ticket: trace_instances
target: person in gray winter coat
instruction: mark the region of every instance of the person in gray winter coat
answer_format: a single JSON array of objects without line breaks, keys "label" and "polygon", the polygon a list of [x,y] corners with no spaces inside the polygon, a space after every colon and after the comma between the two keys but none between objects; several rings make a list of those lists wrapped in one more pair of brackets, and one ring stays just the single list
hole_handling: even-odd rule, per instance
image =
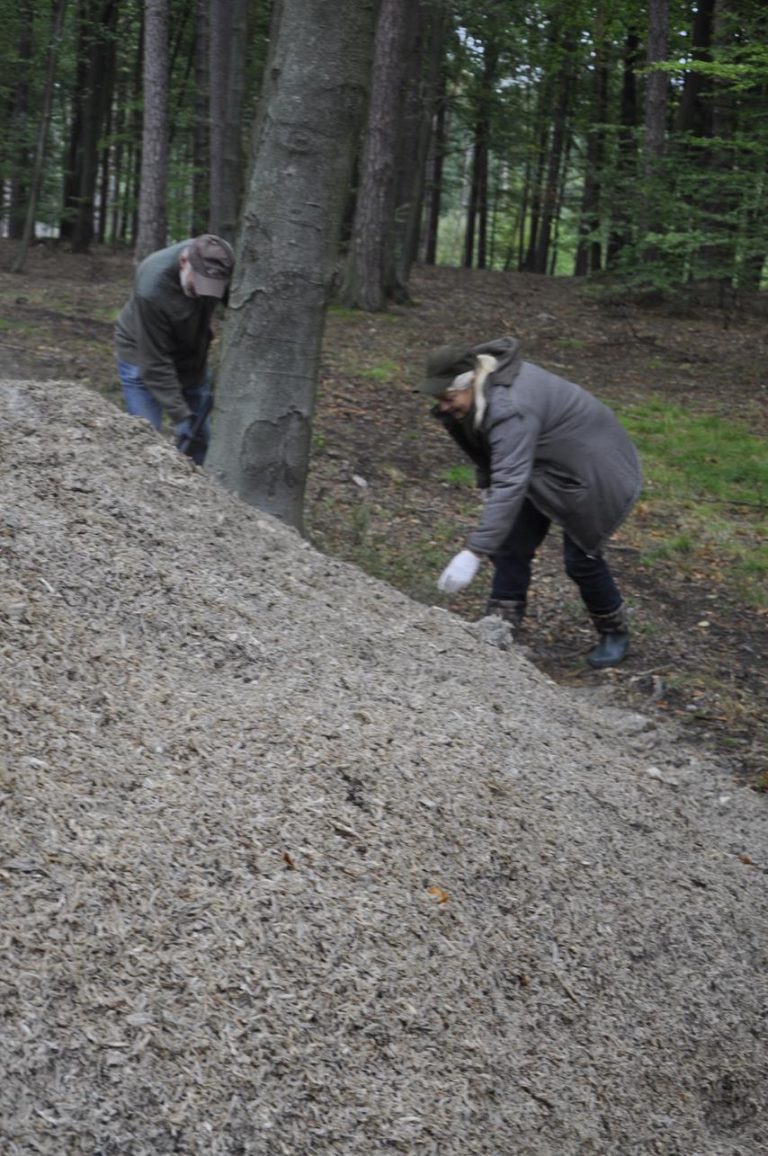
[{"label": "person in gray winter coat", "polygon": [[175,426],[178,447],[200,465],[204,459],[208,440],[207,414],[211,401],[207,361],[209,345],[212,338],[211,317],[218,302],[226,298],[234,267],[234,254],[228,242],[211,234],[203,234],[150,254],[137,266],[132,295],[117,318],[114,332],[118,370],[127,412],[145,418],[159,430],[166,412]]},{"label": "person in gray winter coat", "polygon": [[475,464],[477,481],[485,497],[480,523],[440,576],[437,587],[445,592],[456,592],[471,583],[485,558],[493,563],[493,580],[486,613],[500,616],[517,631],[524,618],[534,556],[553,522],[562,527],[565,571],[575,583],[600,638],[585,660],[596,670],[622,662],[628,651],[629,635],[624,601],[602,553],[605,543],[629,514],[641,490],[642,476],[638,456],[630,438],[610,409],[581,387],[521,358],[519,341],[509,336],[473,346],[444,346],[429,355],[426,378],[418,389],[437,400],[433,413]]}]

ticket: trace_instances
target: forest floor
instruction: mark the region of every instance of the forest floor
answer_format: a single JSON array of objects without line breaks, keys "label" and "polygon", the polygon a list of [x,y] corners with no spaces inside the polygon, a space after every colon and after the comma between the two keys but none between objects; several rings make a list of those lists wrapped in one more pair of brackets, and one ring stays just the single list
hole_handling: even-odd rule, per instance
[{"label": "forest floor", "polygon": [[[657,396],[694,412],[740,421],[761,438],[768,434],[768,342],[765,319],[742,305],[725,311],[689,301],[663,304],[604,298],[577,281],[444,268],[416,270],[412,282],[413,303],[373,315],[333,309],[326,330],[306,508],[306,534],[325,552],[352,561],[422,602],[443,606],[470,620],[481,616],[487,589],[481,580],[451,600],[436,592],[435,579],[477,517],[477,494],[468,486],[455,449],[428,416],[428,403],[413,392],[429,349],[449,341],[481,341],[507,332],[522,339],[525,357],[576,381],[619,410]],[[592,643],[592,630],[561,567],[559,535],[551,533],[538,561],[524,641],[529,659],[557,683],[641,711],[662,726],[667,718],[682,726],[687,737],[716,752],[744,781],[765,788],[768,783],[768,611],[745,603],[729,572],[706,550],[660,558],[651,548],[675,531],[675,512],[646,494],[609,549],[609,559],[629,603],[633,624],[632,654],[621,667],[596,674],[584,666],[583,655]],[[131,256],[102,250],[79,257],[47,244],[33,248],[23,274],[11,274],[12,245],[0,242],[0,377],[68,381],[89,384],[119,402],[111,339],[112,323],[130,288]],[[733,521],[744,518],[744,510],[732,509]]]}]

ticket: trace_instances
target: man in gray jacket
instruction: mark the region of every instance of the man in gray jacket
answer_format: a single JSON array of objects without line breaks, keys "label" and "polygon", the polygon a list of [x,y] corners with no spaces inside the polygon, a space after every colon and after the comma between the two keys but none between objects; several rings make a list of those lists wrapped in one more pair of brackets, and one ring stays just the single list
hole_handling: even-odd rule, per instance
[{"label": "man in gray jacket", "polygon": [[472,582],[484,558],[492,560],[494,573],[487,613],[500,616],[516,630],[524,618],[534,556],[553,521],[563,528],[565,572],[575,581],[600,638],[586,659],[596,669],[616,665],[627,655],[629,641],[625,604],[601,551],[606,541],[627,516],[639,494],[643,478],[634,445],[612,412],[583,388],[521,359],[518,341],[505,337],[470,347],[446,345],[428,358],[426,379],[418,389],[438,400],[433,412],[475,464],[478,484],[486,494],[480,523],[468,538],[467,547],[454,557],[439,578],[438,587],[445,592],[456,592]]},{"label": "man in gray jacket", "polygon": [[212,338],[211,318],[217,302],[225,298],[234,267],[234,255],[227,241],[208,233],[170,246],[145,258],[136,269],[133,294],[119,315],[115,327],[117,362],[127,412],[146,418],[159,430],[166,411],[175,425],[178,447],[200,464],[204,460],[208,439],[207,414],[211,401],[207,364],[208,347]]}]

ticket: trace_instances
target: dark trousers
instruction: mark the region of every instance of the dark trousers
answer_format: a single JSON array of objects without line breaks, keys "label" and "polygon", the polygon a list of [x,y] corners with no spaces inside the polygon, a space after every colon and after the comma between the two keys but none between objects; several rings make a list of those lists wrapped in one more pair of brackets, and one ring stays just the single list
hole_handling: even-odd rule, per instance
[{"label": "dark trousers", "polygon": [[[526,499],[511,530],[498,552],[492,558],[494,569],[491,597],[495,599],[525,602],[530,584],[533,559],[551,525],[551,521]],[[622,604],[622,596],[603,557],[588,555],[563,533],[563,550],[565,571],[578,587],[583,602],[588,612],[593,615],[611,614]]]}]

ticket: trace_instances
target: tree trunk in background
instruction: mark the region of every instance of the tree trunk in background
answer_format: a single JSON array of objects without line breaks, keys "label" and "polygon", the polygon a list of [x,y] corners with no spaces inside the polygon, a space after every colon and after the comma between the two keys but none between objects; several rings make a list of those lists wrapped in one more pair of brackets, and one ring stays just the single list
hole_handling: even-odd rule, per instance
[{"label": "tree trunk in background", "polygon": [[566,148],[566,138],[573,81],[574,57],[573,32],[567,31],[564,38],[561,63],[557,75],[556,88],[557,94],[553,117],[552,138],[547,169],[547,175],[541,205],[541,220],[534,255],[532,272],[546,274],[548,268],[550,243],[555,222],[560,210],[558,194]]},{"label": "tree trunk in background", "polygon": [[[709,90],[711,83],[708,78],[694,69],[688,69],[685,73],[682,93],[678,109],[676,126],[678,131],[700,137],[707,137],[712,135],[712,106],[709,97]],[[695,8],[691,45],[691,61],[711,61],[711,49],[715,4],[716,0],[699,0]]]},{"label": "tree trunk in background", "polygon": [[406,14],[406,4],[412,0],[381,0],[381,9],[377,27],[369,115],[351,240],[339,297],[344,305],[369,311],[381,310],[386,306],[388,261],[393,241],[398,138],[402,128]]},{"label": "tree trunk in background", "polygon": [[[717,286],[719,307],[724,308],[728,302],[729,290],[735,285],[737,266],[737,222],[754,202],[753,187],[731,181],[731,174],[739,168],[733,143],[737,128],[737,103],[732,94],[727,91],[722,78],[713,77],[707,87],[708,106],[710,111],[709,130],[712,142],[709,152],[706,179],[702,187],[701,220],[706,241],[700,246],[693,262],[692,277]],[[719,49],[729,48],[735,34],[718,15],[711,32],[711,42]],[[726,10],[735,6],[724,4],[717,11]],[[746,137],[750,132],[741,130]]]},{"label": "tree trunk in background", "polygon": [[100,138],[103,132],[107,109],[112,99],[112,86],[114,79],[115,31],[118,12],[118,0],[80,0],[79,15],[77,78],[75,97],[75,110],[72,127],[61,230],[62,238],[70,241],[73,251],[86,252],[94,236],[94,221]]},{"label": "tree trunk in background", "polygon": [[574,271],[575,276],[583,276],[600,271],[602,264],[602,252],[598,233],[601,223],[601,210],[603,170],[605,155],[605,134],[608,117],[608,71],[606,59],[605,24],[605,11],[601,4],[596,14],[594,36],[595,51],[593,63],[591,125],[587,132],[586,159],[578,243]]},{"label": "tree trunk in background", "polygon": [[33,56],[33,32],[34,0],[25,0],[20,6],[21,27],[17,45],[19,74],[14,88],[11,107],[12,145],[12,161],[8,232],[10,238],[18,240],[23,236],[29,198],[29,186],[31,159],[30,90],[30,72]]},{"label": "tree trunk in background", "polygon": [[143,81],[144,103],[138,232],[135,255],[137,261],[167,244],[166,196],[167,192],[168,145],[169,71],[168,42],[168,0],[146,0],[144,35],[144,77]]},{"label": "tree trunk in background", "polygon": [[535,161],[530,167],[530,177],[526,182],[530,207],[529,236],[522,268],[530,272],[535,271],[536,255],[543,212],[544,188],[544,179],[550,134],[551,102],[551,82],[549,78],[537,94],[534,127],[536,142]]},{"label": "tree trunk in background", "polygon": [[359,133],[364,120],[377,8],[374,0],[279,0],[275,11],[270,54],[254,137],[254,158],[237,250],[237,258],[216,393],[212,439],[206,465],[214,477],[244,500],[301,529],[313,414],[326,307],[336,263],[339,232]]},{"label": "tree trunk in background", "polygon": [[398,287],[407,287],[412,266],[418,256],[427,160],[437,95],[437,87],[445,23],[445,9],[419,0],[405,10],[409,25],[406,37],[408,52],[406,64],[404,128],[398,166],[399,181],[396,199],[395,228],[396,235],[394,272],[386,286],[388,296],[394,296]]},{"label": "tree trunk in background", "polygon": [[425,263],[431,265],[436,264],[441,207],[444,165],[447,144],[446,121],[446,112],[447,100],[445,72],[441,69],[438,77],[433,131],[431,145],[430,179],[428,193],[429,199],[427,233],[425,245]]},{"label": "tree trunk in background", "polygon": [[632,29],[627,35],[624,46],[620,119],[617,147],[616,173],[611,198],[611,225],[606,263],[608,269],[614,266],[620,253],[631,241],[634,218],[632,208],[638,176],[637,165],[637,150],[638,108],[636,75],[639,59],[639,38]]},{"label": "tree trunk in background", "polygon": [[192,221],[191,234],[196,236],[209,231],[210,209],[210,137],[209,0],[197,0],[195,42],[194,99],[194,119],[192,153],[193,173],[192,204],[191,217]]},{"label": "tree trunk in background", "polygon": [[247,0],[210,0],[210,202],[209,229],[233,243],[237,231],[244,180],[244,166],[242,120],[244,99],[247,40]]},{"label": "tree trunk in background", "polygon": [[[669,85],[667,74],[656,67],[658,63],[666,61],[668,54],[668,20],[669,0],[649,0],[649,30],[647,56],[647,66],[649,70],[645,83],[644,142],[644,196],[640,228],[642,233],[655,233],[663,227],[661,203],[664,159],[666,148],[666,125],[667,97]],[[643,248],[643,260],[648,264],[653,264],[658,258],[658,247],[652,243],[646,243]]]},{"label": "tree trunk in background", "polygon": [[14,262],[12,272],[22,272],[29,246],[34,236],[37,207],[43,180],[46,148],[51,118],[58,49],[59,49],[63,24],[67,6],[67,0],[53,0],[51,11],[51,29],[47,56],[45,81],[41,116],[38,132],[26,220],[19,251]]},{"label": "tree trunk in background", "polygon": [[475,238],[477,238],[477,268],[484,269],[487,261],[488,176],[491,119],[498,60],[498,45],[495,40],[489,40],[483,47],[483,68],[482,79],[477,97],[474,123],[470,197],[466,222],[463,265],[467,268],[472,268],[475,246]]}]

